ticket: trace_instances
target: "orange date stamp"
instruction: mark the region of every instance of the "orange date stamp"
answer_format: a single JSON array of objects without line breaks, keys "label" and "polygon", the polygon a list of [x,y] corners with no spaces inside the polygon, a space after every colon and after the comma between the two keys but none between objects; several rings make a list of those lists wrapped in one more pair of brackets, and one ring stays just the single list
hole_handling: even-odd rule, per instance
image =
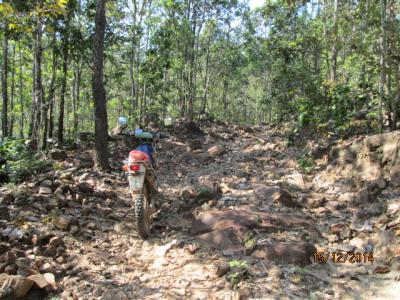
[{"label": "orange date stamp", "polygon": [[334,263],[373,263],[374,261],[374,256],[372,252],[363,252],[365,253],[357,252],[347,252],[337,251],[335,252],[317,252],[313,255],[315,264],[316,263],[327,263],[329,259]]}]

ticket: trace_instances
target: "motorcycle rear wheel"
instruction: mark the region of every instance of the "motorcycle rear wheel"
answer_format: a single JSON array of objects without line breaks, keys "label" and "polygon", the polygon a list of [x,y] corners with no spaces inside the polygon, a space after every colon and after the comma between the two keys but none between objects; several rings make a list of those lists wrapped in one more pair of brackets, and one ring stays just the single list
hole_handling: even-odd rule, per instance
[{"label": "motorcycle rear wheel", "polygon": [[135,216],[136,228],[137,232],[142,239],[148,238],[150,232],[151,218],[151,212],[149,194],[145,185],[143,189],[143,193],[139,195],[135,195],[134,203],[135,207]]}]

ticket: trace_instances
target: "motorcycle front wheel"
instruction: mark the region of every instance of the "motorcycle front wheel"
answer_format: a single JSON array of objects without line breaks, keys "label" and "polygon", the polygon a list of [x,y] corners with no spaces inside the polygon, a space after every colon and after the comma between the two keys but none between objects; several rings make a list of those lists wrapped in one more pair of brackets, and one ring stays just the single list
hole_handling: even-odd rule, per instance
[{"label": "motorcycle front wheel", "polygon": [[150,231],[151,217],[151,212],[149,194],[147,191],[147,186],[145,185],[143,189],[143,193],[138,195],[134,195],[135,215],[136,229],[139,235],[142,239],[146,239],[149,235]]}]

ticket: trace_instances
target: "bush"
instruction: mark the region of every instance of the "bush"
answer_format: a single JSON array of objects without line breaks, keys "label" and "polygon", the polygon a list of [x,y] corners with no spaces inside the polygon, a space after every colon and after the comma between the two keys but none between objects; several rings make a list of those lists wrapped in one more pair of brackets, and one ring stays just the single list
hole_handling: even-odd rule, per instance
[{"label": "bush", "polygon": [[307,151],[302,151],[297,157],[297,163],[299,168],[305,173],[310,173],[313,169],[315,165],[315,163],[311,156],[311,154]]},{"label": "bush", "polygon": [[3,182],[8,181],[14,183],[18,183],[30,176],[42,172],[47,171],[51,166],[50,162],[41,159],[41,155],[36,152],[32,151],[29,147],[25,145],[24,140],[18,139],[3,139],[0,143],[0,154],[1,158],[0,165],[0,176]]},{"label": "bush", "polygon": [[298,98],[296,103],[297,105],[298,117],[298,121],[299,121],[301,126],[307,126],[314,123],[315,121],[315,106],[311,100],[307,98],[304,98],[300,97],[301,98]]}]

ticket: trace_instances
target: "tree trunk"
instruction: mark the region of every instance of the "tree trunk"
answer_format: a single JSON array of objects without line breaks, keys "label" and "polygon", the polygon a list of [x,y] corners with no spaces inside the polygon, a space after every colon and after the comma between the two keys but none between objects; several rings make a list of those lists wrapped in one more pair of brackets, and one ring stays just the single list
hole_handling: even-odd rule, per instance
[{"label": "tree trunk", "polygon": [[[362,41],[361,46],[363,50],[365,49],[366,45],[366,40],[367,36],[366,32],[367,28],[367,15],[369,8],[369,0],[367,0],[365,4],[364,8],[362,12],[362,21],[360,29],[362,37]],[[366,75],[366,58],[365,53],[364,55],[362,51],[362,58],[361,67],[360,78],[361,86],[363,94],[367,93],[366,92],[366,86],[367,80]],[[358,106],[360,107],[356,107],[355,110],[361,109],[361,108],[364,103],[360,103],[362,104]]]},{"label": "tree trunk", "polygon": [[163,109],[162,116],[163,120],[163,125],[166,117],[167,105],[166,87],[167,77],[167,69],[168,68],[164,67],[163,76],[163,85],[162,83],[163,89],[162,97],[163,101]]},{"label": "tree trunk", "polygon": [[73,135],[74,139],[76,137],[77,129],[75,126],[76,121],[77,117],[77,113],[76,96],[76,84],[77,78],[76,65],[75,68],[73,70],[73,80],[71,88],[72,102],[73,121]]},{"label": "tree trunk", "polygon": [[[13,57],[12,62],[13,60],[12,68],[11,87],[11,93],[10,106],[12,110],[14,108],[15,90],[15,77],[16,67],[15,60],[16,48],[16,44],[14,41],[13,48]],[[13,135],[15,118],[15,114],[13,110],[11,112],[11,116],[9,130],[9,136],[12,137]]]},{"label": "tree trunk", "polygon": [[52,117],[52,108],[50,111],[50,118],[48,117],[49,105],[52,106],[52,102],[54,101],[55,87],[56,76],[57,64],[57,56],[55,52],[55,34],[53,37],[52,46],[53,50],[52,57],[52,73],[50,85],[46,103],[43,106],[43,116],[44,130],[42,144],[44,149],[48,148],[47,147],[47,139],[49,135],[49,121]]},{"label": "tree trunk", "polygon": [[4,33],[3,42],[3,61],[1,81],[2,83],[2,136],[7,138],[8,134],[8,93],[7,88],[8,66],[8,37],[6,33]]},{"label": "tree trunk", "polygon": [[333,26],[333,36],[332,43],[333,41],[331,52],[332,50],[331,57],[331,73],[330,78],[333,82],[337,80],[337,63],[338,47],[337,42],[338,44],[338,1],[340,0],[334,0],[334,5]]},{"label": "tree trunk", "polygon": [[24,136],[24,118],[25,120],[24,112],[23,93],[23,85],[22,74],[23,70],[22,55],[22,50],[21,43],[19,43],[19,98],[21,109],[20,128],[20,136],[23,140]]},{"label": "tree trunk", "polygon": [[384,128],[383,112],[383,108],[385,100],[385,95],[386,73],[385,69],[386,61],[385,63],[386,49],[386,0],[380,0],[381,18],[381,25],[380,48],[380,72],[379,93],[380,97],[379,102],[379,119],[380,129],[382,133]]},{"label": "tree trunk", "polygon": [[[136,53],[136,40],[138,35],[136,31],[136,24],[137,20],[136,21],[137,13],[137,4],[136,0],[132,1],[134,9],[133,14],[133,27],[135,31],[133,29],[133,35],[131,38],[131,45],[130,66],[129,66],[131,85],[131,89],[130,93],[131,99],[131,104],[129,107],[129,115],[132,117],[137,107],[136,108],[137,104],[136,91],[137,93],[136,83],[134,75],[134,65],[137,71],[137,66],[135,61]],[[138,73],[137,76],[138,78]]]},{"label": "tree trunk", "polygon": [[[141,25],[142,25],[143,18],[145,15],[145,8],[148,3],[146,0],[143,0],[142,5],[140,8],[139,13],[139,18],[138,22],[136,18],[137,16],[137,4],[135,0],[134,3],[134,25],[136,28],[136,36],[133,37],[132,40],[133,45],[132,46],[134,51],[133,52],[135,64],[136,76],[136,83],[135,98],[134,102],[136,106],[139,104],[139,78],[140,68],[141,66],[139,58],[140,54],[142,31]],[[133,112],[135,108],[136,107],[133,107]],[[150,4],[151,6],[151,2],[150,0]]]},{"label": "tree trunk", "polygon": [[397,125],[399,117],[400,109],[399,110],[400,102],[400,61],[398,61],[397,68],[396,76],[397,84],[397,90],[396,95],[393,100],[393,123],[391,130],[397,130],[398,126]]},{"label": "tree trunk", "polygon": [[[398,108],[400,99],[400,58],[394,58],[392,54],[388,59],[388,63],[390,66],[394,66],[394,72],[391,71],[388,78],[388,92],[391,98],[391,101],[389,101],[389,108],[390,106],[389,115],[390,129],[394,131],[397,129],[398,112]],[[396,44],[399,38],[399,35],[397,35],[397,41],[394,37],[396,32],[396,0],[389,0],[388,7],[389,36],[388,49],[396,49]],[[397,84],[396,92],[392,93],[392,82],[391,77],[393,73],[394,73],[394,80]]]},{"label": "tree trunk", "polygon": [[209,69],[210,51],[211,37],[211,33],[210,33],[208,38],[207,45],[206,63],[205,72],[204,91],[203,94],[203,101],[201,111],[200,113],[204,115],[205,111],[207,100],[207,96],[209,84]]},{"label": "tree trunk", "polygon": [[[327,25],[327,9],[328,5],[327,4],[327,0],[323,0],[324,13],[323,14],[323,31],[325,40],[328,45],[329,45],[330,38],[328,34]],[[330,72],[331,68],[330,66],[329,51],[327,50],[328,53],[325,55],[325,59],[328,72],[327,73],[327,79],[330,79],[331,74]]]},{"label": "tree trunk", "polygon": [[54,103],[56,98],[54,97],[53,101],[50,102],[49,113],[48,131],[48,136],[49,138],[53,138],[54,136]]},{"label": "tree trunk", "polygon": [[189,66],[189,91],[188,116],[191,121],[193,117],[194,108],[194,104],[196,96],[196,72],[195,68],[196,52],[196,42],[197,16],[197,12],[195,3],[193,0],[192,7],[193,5],[193,10],[192,17],[193,23],[191,33],[190,57]]},{"label": "tree trunk", "polygon": [[67,82],[68,64],[68,35],[69,34],[65,33],[62,44],[63,66],[63,74],[61,86],[61,91],[59,107],[58,128],[58,129],[57,137],[59,145],[63,143],[64,118],[65,104],[66,84]]},{"label": "tree trunk", "polygon": [[103,63],[104,41],[106,21],[105,8],[106,0],[98,0],[97,2],[95,22],[95,34],[93,52],[93,71],[92,86],[95,109],[95,163],[96,167],[105,170],[109,169],[108,155],[108,124],[106,102],[106,97],[103,80]]},{"label": "tree trunk", "polygon": [[78,112],[80,107],[80,85],[82,70],[82,64],[81,64],[77,66],[76,73],[76,81],[75,94],[75,98],[74,118],[74,133],[76,139],[77,137],[79,120],[79,116]]},{"label": "tree trunk", "polygon": [[37,148],[40,144],[40,135],[41,113],[41,106],[43,102],[43,91],[41,73],[42,43],[41,45],[42,33],[42,26],[41,21],[38,17],[37,23],[37,27],[35,33],[34,61],[34,89],[32,105],[31,123],[30,138]]},{"label": "tree trunk", "polygon": [[137,104],[136,103],[136,97],[135,99],[136,92],[134,75],[133,68],[134,61],[132,56],[130,60],[130,65],[129,69],[130,73],[131,89],[130,91],[131,101],[131,105],[129,109],[129,115],[132,116]]},{"label": "tree trunk", "polygon": [[223,86],[223,91],[222,100],[225,114],[226,112],[227,114],[228,104],[227,99],[227,95],[229,83],[227,79],[224,79]]},{"label": "tree trunk", "polygon": [[144,112],[146,108],[146,82],[144,82],[143,85],[143,91],[142,100],[140,102],[139,120],[139,127],[141,128],[144,122],[143,121],[145,117],[145,113]]}]

